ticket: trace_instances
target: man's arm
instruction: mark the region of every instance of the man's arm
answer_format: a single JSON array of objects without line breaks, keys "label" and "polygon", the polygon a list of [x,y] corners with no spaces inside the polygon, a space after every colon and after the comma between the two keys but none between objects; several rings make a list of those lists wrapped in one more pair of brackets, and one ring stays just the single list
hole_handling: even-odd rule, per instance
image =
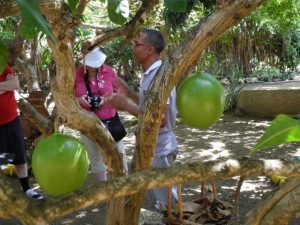
[{"label": "man's arm", "polygon": [[168,109],[168,105],[167,105],[162,115],[162,120],[160,128],[161,126],[161,128],[166,126],[167,122]]},{"label": "man's arm", "polygon": [[2,94],[7,91],[11,91],[18,90],[20,88],[19,83],[18,77],[17,76],[13,76],[11,79],[1,82],[0,83],[0,94]]},{"label": "man's arm", "polygon": [[139,102],[139,98],[138,94],[137,94],[128,86],[124,80],[119,77],[118,77],[114,80],[113,85],[117,90],[120,93],[124,95],[128,98],[129,98],[134,101],[138,106]]},{"label": "man's arm", "polygon": [[[103,99],[101,103],[102,104],[106,104],[111,106],[115,108],[120,111],[125,111],[137,117],[139,116],[140,110],[139,106],[134,104],[130,103],[125,96],[119,93],[113,93],[109,94],[106,94]],[[167,105],[162,116],[162,121],[160,126],[161,128],[165,126],[166,126],[167,120],[168,109],[168,105]]]},{"label": "man's arm", "polygon": [[104,95],[102,100],[101,103],[102,104],[106,104],[117,109],[117,110],[124,111],[125,111],[137,117],[140,111],[139,106],[131,103],[128,100],[125,96],[120,93],[109,93]]}]

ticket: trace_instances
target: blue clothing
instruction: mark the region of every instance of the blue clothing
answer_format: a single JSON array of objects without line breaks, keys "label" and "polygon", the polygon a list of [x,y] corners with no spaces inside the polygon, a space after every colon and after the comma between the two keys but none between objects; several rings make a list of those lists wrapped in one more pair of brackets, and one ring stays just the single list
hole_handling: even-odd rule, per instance
[{"label": "blue clothing", "polygon": [[[157,141],[156,149],[154,157],[159,157],[168,155],[173,152],[177,150],[177,144],[176,137],[173,131],[174,127],[175,129],[177,111],[176,106],[176,90],[174,86],[168,99],[167,106],[168,107],[167,114],[167,119],[165,127],[160,128]],[[162,61],[158,60],[150,66],[147,70],[143,75],[140,85],[139,102],[139,107],[141,108],[144,102],[145,96],[147,92],[154,77],[162,63]]]},{"label": "blue clothing", "polygon": [[[175,129],[177,111],[176,106],[176,90],[174,86],[168,99],[167,106],[167,118],[166,125],[159,130],[154,158],[152,164],[153,167],[158,168],[166,168],[170,167],[173,163],[176,157],[177,153],[177,142],[176,137],[173,131],[174,127]],[[153,79],[162,63],[160,59],[150,66],[147,70],[143,75],[140,85],[139,102],[140,109],[144,103],[145,96],[148,90]],[[167,205],[167,197],[168,189],[169,188],[165,187],[154,189],[149,191],[147,195],[148,200],[155,205],[159,203],[158,205],[162,204]],[[178,200],[177,194],[177,189],[174,185],[172,188],[172,205]]]}]

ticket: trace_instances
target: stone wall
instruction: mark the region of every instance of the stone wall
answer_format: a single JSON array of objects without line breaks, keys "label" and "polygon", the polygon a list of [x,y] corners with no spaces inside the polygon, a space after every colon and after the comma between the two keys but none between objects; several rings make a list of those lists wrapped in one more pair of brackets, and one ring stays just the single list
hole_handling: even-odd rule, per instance
[{"label": "stone wall", "polygon": [[264,117],[274,117],[279,114],[285,114],[293,116],[300,113],[300,81],[286,81],[284,82],[279,82],[257,83],[245,86],[240,92],[238,96],[235,110],[236,114],[241,115],[253,116]]}]

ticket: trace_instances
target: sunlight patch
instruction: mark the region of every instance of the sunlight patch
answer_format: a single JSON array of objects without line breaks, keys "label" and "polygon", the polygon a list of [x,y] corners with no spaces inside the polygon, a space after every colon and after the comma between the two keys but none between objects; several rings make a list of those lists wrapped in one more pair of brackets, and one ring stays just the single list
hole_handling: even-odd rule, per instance
[{"label": "sunlight patch", "polygon": [[293,155],[291,156],[300,157],[300,147],[298,147],[297,149],[296,147],[296,152],[292,154]]},{"label": "sunlight patch", "polygon": [[283,166],[281,161],[277,160],[263,160],[265,169],[268,170],[273,170],[273,171],[281,169],[282,167]]}]

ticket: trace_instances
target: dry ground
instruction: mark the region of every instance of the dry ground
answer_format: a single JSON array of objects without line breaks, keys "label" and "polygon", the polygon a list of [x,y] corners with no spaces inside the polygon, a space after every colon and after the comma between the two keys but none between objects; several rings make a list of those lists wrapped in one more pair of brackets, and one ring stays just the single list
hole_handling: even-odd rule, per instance
[{"label": "dry ground", "polygon": [[[183,123],[178,124],[175,131],[178,137],[179,149],[179,154],[175,162],[179,164],[195,161],[202,161],[232,158],[237,158],[245,156],[254,145],[265,129],[270,124],[270,119],[252,118],[242,118],[229,115],[225,115],[217,124],[208,130],[201,131],[196,129],[189,128]],[[240,211],[242,225],[246,214],[266,194],[277,187],[271,183],[269,177],[253,177],[245,180],[241,190]],[[58,221],[51,222],[54,225],[83,225],[100,225],[104,224],[105,218],[106,204],[102,204],[80,211]],[[294,144],[286,145],[268,149],[257,153],[254,157],[294,160],[295,156],[300,155],[300,144],[296,143]],[[237,177],[227,180],[217,180],[218,196],[221,200],[231,201],[237,184]],[[146,202],[144,207],[150,210],[142,209],[141,224],[148,224],[155,225],[160,224],[160,214],[151,211],[151,208]],[[183,200],[194,199],[199,195],[199,183],[195,182],[190,184],[184,184],[183,195]],[[125,140],[129,162],[131,161],[135,140],[134,131],[135,127],[129,127],[129,132]],[[15,220],[0,220],[0,225],[19,225],[20,223]],[[290,225],[300,225],[300,219],[291,222]],[[126,115],[125,120],[130,119]]]}]

